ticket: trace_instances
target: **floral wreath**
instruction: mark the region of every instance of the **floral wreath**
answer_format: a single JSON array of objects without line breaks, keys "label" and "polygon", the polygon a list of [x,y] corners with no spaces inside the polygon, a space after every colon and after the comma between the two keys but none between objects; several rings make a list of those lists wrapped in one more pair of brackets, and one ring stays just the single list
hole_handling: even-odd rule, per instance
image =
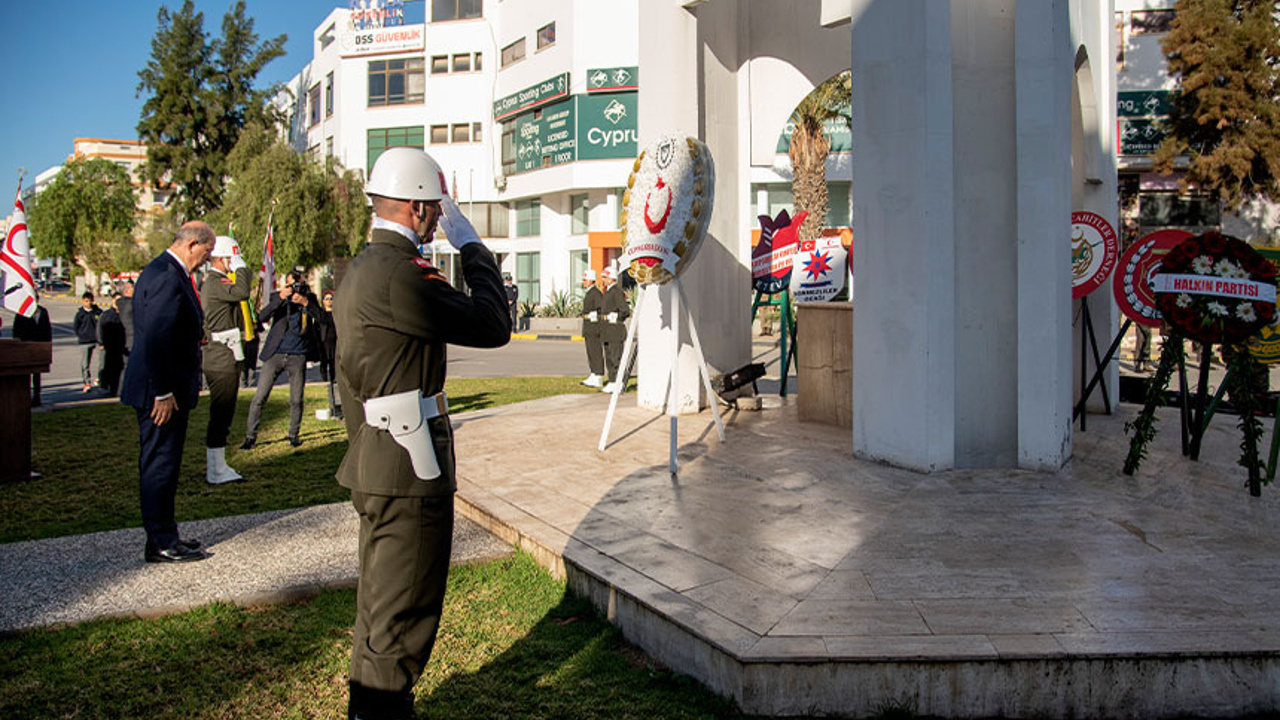
[{"label": "floral wreath", "polygon": [[1185,239],[1162,258],[1159,272],[1156,277],[1156,305],[1162,316],[1177,332],[1191,339],[1206,343],[1237,344],[1245,341],[1276,318],[1275,295],[1276,267],[1244,241],[1215,232]]}]

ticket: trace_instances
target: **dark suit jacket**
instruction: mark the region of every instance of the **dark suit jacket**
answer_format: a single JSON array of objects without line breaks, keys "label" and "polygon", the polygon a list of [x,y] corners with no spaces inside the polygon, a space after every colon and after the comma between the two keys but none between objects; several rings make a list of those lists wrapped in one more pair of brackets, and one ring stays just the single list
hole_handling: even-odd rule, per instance
[{"label": "dark suit jacket", "polygon": [[305,356],[308,361],[318,361],[320,357],[317,325],[319,324],[316,311],[319,306],[315,296],[308,293],[308,305],[304,307],[300,304],[282,300],[279,294],[274,295],[258,315],[261,322],[272,321],[271,327],[262,345],[260,359],[265,361],[277,353],[287,330],[289,316],[297,314],[307,315],[306,329],[302,336],[306,346]]},{"label": "dark suit jacket", "polygon": [[136,284],[133,306],[134,343],[121,392],[121,402],[139,409],[148,409],[157,396],[172,392],[181,410],[194,409],[198,397],[201,373],[201,342],[203,331],[203,313],[188,275],[173,256],[165,252],[151,262],[143,271]]}]

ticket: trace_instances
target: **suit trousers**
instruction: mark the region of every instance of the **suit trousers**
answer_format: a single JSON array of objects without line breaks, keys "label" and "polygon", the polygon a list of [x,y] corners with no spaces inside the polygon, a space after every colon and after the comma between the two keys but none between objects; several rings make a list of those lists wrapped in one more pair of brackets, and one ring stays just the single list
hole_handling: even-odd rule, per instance
[{"label": "suit trousers", "polygon": [[203,354],[203,373],[210,391],[210,403],[209,418],[206,434],[206,448],[226,448],[231,423],[234,417],[239,387],[239,372],[231,351],[224,345],[209,343]]},{"label": "suit trousers", "polygon": [[140,440],[140,455],[139,459],[141,511],[148,544],[160,549],[171,548],[179,539],[175,515],[175,499],[189,417],[189,409],[179,408],[165,424],[157,425],[152,421],[149,409],[136,409],[138,419]]},{"label": "suit trousers", "polygon": [[587,328],[583,332],[589,368],[590,373],[603,376],[605,372],[604,352],[601,331],[596,328]]},{"label": "suit trousers", "polygon": [[282,373],[289,373],[290,412],[289,437],[297,438],[299,433],[303,408],[303,394],[305,386],[306,361],[304,355],[277,353],[264,361],[260,369],[256,391],[251,403],[248,414],[246,437],[256,438],[264,405],[278,376]]},{"label": "suit trousers", "polygon": [[609,324],[601,331],[604,359],[608,381],[612,382],[617,379],[618,367],[621,361],[623,346],[625,342],[626,331],[624,325]]},{"label": "suit trousers", "polygon": [[350,676],[352,682],[372,689],[398,693],[411,691],[426,666],[438,632],[449,567],[454,519],[454,497],[397,497],[366,494],[353,490],[350,496],[360,519],[358,539],[359,574]]}]

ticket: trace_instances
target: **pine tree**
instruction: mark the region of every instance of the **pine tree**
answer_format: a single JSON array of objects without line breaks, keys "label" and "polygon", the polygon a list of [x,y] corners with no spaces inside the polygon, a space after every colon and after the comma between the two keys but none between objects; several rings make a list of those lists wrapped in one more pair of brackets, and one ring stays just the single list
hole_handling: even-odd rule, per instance
[{"label": "pine tree", "polygon": [[1273,0],[1178,0],[1175,23],[1163,42],[1170,74],[1178,78],[1179,86],[1171,95],[1172,109],[1167,123],[1168,134],[1155,155],[1156,170],[1167,173],[1177,167],[1179,156],[1190,160],[1182,183],[1216,194],[1227,211],[1236,210],[1243,203],[1258,197],[1280,202],[1280,3]]},{"label": "pine tree", "polygon": [[252,18],[246,16],[244,0],[238,0],[224,16],[221,38],[211,40],[204,31],[204,14],[195,11],[192,0],[186,0],[176,13],[162,5],[157,15],[158,27],[152,39],[152,57],[139,73],[138,94],[148,93],[137,128],[140,138],[148,145],[148,159],[144,167],[144,178],[152,183],[171,182],[176,186],[171,208],[181,217],[199,217],[220,206],[225,182],[227,158],[248,121],[276,121],[266,100],[276,89],[255,90],[253,85],[260,70],[273,59],[283,55],[284,34],[259,44]]}]

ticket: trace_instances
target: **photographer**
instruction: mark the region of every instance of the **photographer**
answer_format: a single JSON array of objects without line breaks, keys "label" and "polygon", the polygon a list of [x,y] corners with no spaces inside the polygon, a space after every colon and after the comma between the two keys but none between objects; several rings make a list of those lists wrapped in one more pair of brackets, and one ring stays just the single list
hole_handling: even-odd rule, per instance
[{"label": "photographer", "polygon": [[250,450],[256,445],[257,432],[264,405],[278,376],[283,372],[289,374],[290,407],[289,442],[294,447],[301,446],[300,431],[307,359],[318,359],[317,344],[314,340],[317,323],[316,311],[318,303],[298,270],[289,273],[279,292],[260,313],[261,322],[270,322],[270,329],[263,344],[257,388],[249,409],[245,439],[239,449]]}]

